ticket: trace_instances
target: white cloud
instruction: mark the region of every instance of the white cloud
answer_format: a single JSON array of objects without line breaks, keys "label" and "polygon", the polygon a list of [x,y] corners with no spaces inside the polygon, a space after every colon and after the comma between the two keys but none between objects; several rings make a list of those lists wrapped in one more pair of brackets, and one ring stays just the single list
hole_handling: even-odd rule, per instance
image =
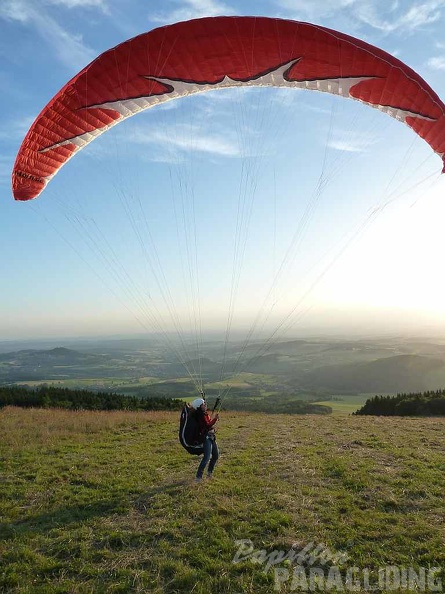
[{"label": "white cloud", "polygon": [[0,7],[0,19],[16,21],[26,25],[32,26],[46,44],[50,45],[54,50],[54,54],[59,60],[70,68],[76,70],[86,65],[95,57],[96,53],[85,45],[82,40],[82,36],[71,33],[65,29],[39,5],[32,0],[4,0]]},{"label": "white cloud", "polygon": [[0,155],[0,182],[3,186],[4,183],[10,184],[11,178],[11,173],[13,165],[13,158],[8,158]]},{"label": "white cloud", "polygon": [[294,16],[299,17],[301,15],[311,21],[316,21],[327,16],[332,16],[338,13],[338,11],[352,6],[358,0],[310,0],[309,2],[306,0],[279,0],[278,3],[281,8],[291,11]]},{"label": "white cloud", "polygon": [[394,6],[385,19],[380,16],[386,13],[373,3],[369,2],[361,2],[357,4],[355,15],[362,22],[385,33],[389,33],[397,31],[402,31],[410,32],[429,24],[436,22],[441,16],[441,11],[445,4],[444,0],[433,0],[418,4],[414,4],[406,10],[406,4],[404,13],[396,10],[399,6]]},{"label": "white cloud", "polygon": [[57,57],[66,65],[75,69],[81,68],[85,66],[96,57],[96,52],[89,48],[83,43],[82,36],[73,34],[61,27],[55,20],[38,14],[33,20],[41,36],[55,49]]},{"label": "white cloud", "polygon": [[[196,152],[212,154],[227,157],[238,157],[242,155],[240,148],[238,143],[232,140],[229,136],[204,134],[193,127],[185,126],[177,126],[154,131],[147,133],[141,128],[135,128],[130,135],[129,140],[141,144],[156,144],[161,147],[168,153],[172,153],[172,157],[176,159],[175,152]],[[158,160],[160,155],[155,155]]]},{"label": "white cloud", "polygon": [[105,12],[108,10],[106,2],[103,0],[46,0],[47,4],[54,5],[59,5],[70,9],[87,7],[85,8],[99,8]]},{"label": "white cloud", "polygon": [[[318,114],[322,116],[326,116],[330,117],[332,113],[332,109],[325,108],[311,103],[311,99],[307,99],[304,101],[302,101],[297,104],[298,109],[304,112],[312,112]],[[314,93],[314,91],[308,91],[308,93]]]},{"label": "white cloud", "polygon": [[429,67],[434,70],[445,70],[445,56],[440,56],[442,57],[433,57],[428,60],[427,65]]},{"label": "white cloud", "polygon": [[6,124],[2,125],[2,129],[0,131],[0,139],[5,140],[17,139],[23,138],[29,129],[34,120],[34,117],[30,116],[27,117],[10,121]]},{"label": "white cloud", "polygon": [[229,157],[233,157],[240,156],[241,154],[239,147],[228,139],[223,137],[211,136],[202,135],[202,136],[195,139],[191,142],[186,138],[177,138],[169,141],[175,146],[181,149],[209,153]]},{"label": "white cloud", "polygon": [[389,3],[385,0],[310,0],[277,0],[280,6],[300,18],[302,17],[315,22],[332,17],[337,19],[341,15],[346,16],[356,24],[369,26],[384,33],[398,32],[410,32],[438,21],[445,6],[445,0],[428,0],[421,2],[400,2],[396,1]]},{"label": "white cloud", "polygon": [[167,24],[196,18],[223,15],[229,15],[236,14],[236,10],[225,3],[218,0],[175,0],[175,4],[181,6],[168,12],[149,15],[149,20],[153,22]]},{"label": "white cloud", "polygon": [[373,139],[368,136],[362,136],[348,132],[344,132],[338,131],[333,139],[328,142],[328,146],[333,149],[345,152],[356,153],[361,152],[365,152],[371,145],[375,143],[375,139]]},{"label": "white cloud", "polygon": [[442,0],[440,1],[434,1],[426,2],[420,5],[414,6],[403,15],[399,22],[400,28],[414,29],[430,23],[436,22],[441,16],[441,10],[445,7],[445,2]]},{"label": "white cloud", "polygon": [[339,140],[334,140],[330,142],[329,141],[328,146],[336,150],[347,152],[363,152],[365,147],[347,141]]},{"label": "white cloud", "polygon": [[17,21],[22,23],[26,23],[30,20],[30,16],[27,4],[26,2],[22,2],[19,0],[7,0],[0,5],[0,17],[6,20]]}]

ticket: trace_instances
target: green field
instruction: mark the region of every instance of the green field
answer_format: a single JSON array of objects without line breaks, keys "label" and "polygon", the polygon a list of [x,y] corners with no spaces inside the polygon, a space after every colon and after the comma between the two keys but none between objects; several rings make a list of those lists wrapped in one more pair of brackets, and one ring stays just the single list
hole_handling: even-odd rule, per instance
[{"label": "green field", "polygon": [[366,394],[360,394],[356,395],[345,395],[337,396],[329,400],[321,400],[315,403],[331,407],[333,415],[346,415],[354,413],[364,405],[367,399],[372,397],[374,395]]},{"label": "green field", "polygon": [[333,415],[346,415],[351,414],[357,411],[359,407],[355,404],[349,402],[339,401],[334,401],[328,400],[326,401],[317,401],[317,405],[318,404],[331,407]]},{"label": "green field", "polygon": [[91,388],[107,390],[122,390],[129,387],[142,387],[156,383],[160,383],[159,378],[149,377],[143,377],[130,380],[126,378],[117,377],[113,378],[108,377],[104,378],[83,378],[61,379],[52,379],[36,380],[16,382],[16,384],[21,386],[26,385],[32,387],[36,387],[44,385],[74,389],[91,389]]},{"label": "green field", "polygon": [[[165,390],[167,395],[174,398],[190,402],[198,395],[189,377],[184,377],[165,379],[148,376],[131,379],[119,377],[111,378],[84,378],[17,382],[17,385],[27,385],[32,388],[45,384],[52,386],[74,389],[88,389],[117,392],[142,397],[149,395],[148,388],[161,392]],[[290,397],[278,390],[279,378],[269,374],[243,372],[227,378],[222,381],[209,382],[205,385],[211,407],[217,395],[222,396],[224,408],[237,409],[234,403],[241,402],[260,402],[270,396],[279,398],[281,401]],[[313,394],[304,392],[300,394],[297,389],[295,394],[291,399],[313,402],[320,405],[330,407],[333,415],[339,415],[352,414],[362,407],[368,398],[375,394],[356,394],[336,395],[331,398],[325,399],[322,395],[319,400],[314,400]]]},{"label": "green field", "polygon": [[[103,386],[109,389],[122,389],[140,387],[156,384],[172,383],[179,384],[192,382],[190,377],[163,379],[149,376],[135,378],[131,380],[127,378],[117,377],[57,379],[47,379],[15,382],[19,385],[27,385],[31,387],[37,387],[44,384],[60,387],[73,388],[88,388],[98,386]],[[276,377],[264,374],[244,373],[240,373],[223,381],[206,383],[205,389],[214,390],[223,390],[230,386],[233,388],[246,388],[267,385],[273,386],[278,381]]]},{"label": "green field", "polygon": [[[182,377],[165,379],[148,376],[131,379],[119,377],[103,378],[48,379],[22,382],[16,382],[17,385],[26,385],[32,388],[44,385],[74,389],[84,389],[96,391],[106,391],[115,392],[142,397],[149,396],[154,393],[162,393],[169,397],[181,399],[188,401],[193,400],[199,394],[189,377]],[[222,381],[207,383],[204,387],[211,403],[218,395],[222,396],[225,403],[230,409],[230,400],[239,397],[251,400],[259,400],[270,395],[282,396],[277,386],[278,379],[272,375],[249,373],[245,372],[229,377]],[[305,400],[307,395],[298,396],[294,398]]]},{"label": "green field", "polygon": [[235,375],[222,381],[215,382],[207,384],[206,388],[224,389],[228,386],[245,388],[246,387],[267,385],[274,386],[277,382],[277,377],[267,374],[243,372]]},{"label": "green field", "polygon": [[[350,566],[369,571],[372,578],[382,566],[412,568],[420,577],[425,568],[445,566],[443,507],[444,479],[445,419],[326,417],[223,413],[218,434],[222,456],[213,480],[195,484],[193,478],[198,459],[186,454],[177,444],[177,413],[77,412],[4,408],[0,413],[2,476],[0,506],[0,592],[18,593],[96,593],[115,592],[253,594],[274,592],[274,570],[291,573],[296,561],[283,561],[265,571],[265,564],[246,559],[234,564],[233,559],[239,547],[235,540],[251,539],[258,561],[273,551],[329,550],[331,557],[300,561],[308,571],[315,565],[322,571],[332,568],[345,577]],[[280,592],[297,591],[289,580],[282,582]]]}]

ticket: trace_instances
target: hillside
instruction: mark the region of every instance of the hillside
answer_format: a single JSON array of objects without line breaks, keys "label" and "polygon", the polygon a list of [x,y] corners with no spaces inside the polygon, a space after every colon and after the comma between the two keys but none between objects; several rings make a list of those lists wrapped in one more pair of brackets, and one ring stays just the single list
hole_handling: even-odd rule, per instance
[{"label": "hillside", "polygon": [[[232,398],[257,400],[271,396],[286,400],[290,398],[300,400],[328,399],[334,396],[423,391],[441,389],[445,384],[445,346],[440,341],[399,338],[371,340],[297,339],[269,344],[263,341],[256,341],[247,346],[241,342],[233,342],[226,346],[220,341],[208,339],[201,344],[201,353],[197,352],[196,343],[184,345],[184,352],[164,348],[150,340],[122,340],[78,341],[79,349],[72,348],[74,343],[49,349],[24,349],[0,353],[0,384],[26,384],[33,387],[44,383],[72,389],[86,389],[115,392],[140,397],[148,397],[158,394],[182,398],[192,397],[197,389],[195,384],[202,380],[208,394],[214,396],[227,388]],[[251,408],[250,404],[243,403],[244,408]]]},{"label": "hillside", "polygon": [[436,388],[436,379],[430,379],[433,375],[445,374],[445,362],[439,359],[415,355],[400,355],[363,363],[321,367],[305,374],[300,377],[303,386],[319,389],[326,388],[337,391],[380,392],[393,392],[413,390],[421,390],[431,388],[431,382]]},{"label": "hillside", "polygon": [[103,372],[106,367],[111,367],[113,362],[111,357],[107,355],[82,353],[78,351],[62,347],[58,347],[48,350],[28,349],[0,354],[0,380],[7,381],[16,381],[21,379],[30,380],[51,377],[64,377],[71,375],[90,373],[94,375],[99,369]]},{"label": "hillside", "polygon": [[81,353],[75,350],[62,347],[57,347],[49,350],[36,350],[32,349],[0,354],[0,362],[7,363],[12,365],[37,366],[48,364],[58,365],[89,364],[97,364],[102,362],[110,357],[105,356],[88,354]]},{"label": "hillside", "polygon": [[[351,568],[358,568],[353,576],[363,585],[364,572],[369,571],[369,583],[383,593],[395,588],[378,587],[377,570],[389,566],[419,579],[408,591],[425,591],[425,579],[438,579],[428,568],[445,566],[443,511],[445,419],[406,419],[355,417],[297,417],[239,413],[222,415],[218,436],[222,456],[212,481],[192,482],[198,459],[186,454],[177,443],[177,413],[109,413],[6,409],[0,411],[2,478],[0,485],[0,548],[2,552],[0,591],[10,594],[56,592],[148,592],[152,594],[236,594],[261,594],[297,592],[286,572],[298,567],[309,574],[311,566],[326,579],[330,571],[343,581]],[[274,570],[279,570],[280,588],[274,591]]]}]

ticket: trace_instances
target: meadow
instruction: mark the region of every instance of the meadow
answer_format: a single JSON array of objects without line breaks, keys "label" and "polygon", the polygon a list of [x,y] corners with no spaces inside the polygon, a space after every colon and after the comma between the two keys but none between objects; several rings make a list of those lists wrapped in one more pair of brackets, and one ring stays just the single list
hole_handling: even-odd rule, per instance
[{"label": "meadow", "polygon": [[375,394],[355,394],[351,395],[345,394],[347,395],[337,395],[326,400],[321,399],[314,401],[318,404],[330,407],[333,415],[339,415],[352,414],[362,407],[368,399],[373,397]]},{"label": "meadow", "polygon": [[[329,551],[333,555],[303,560],[304,566],[339,566],[343,576],[350,566],[369,571],[372,580],[380,568],[389,566],[411,568],[421,574],[422,568],[445,567],[443,497],[445,482],[445,419],[277,415],[222,413],[218,432],[221,456],[214,478],[196,484],[193,479],[198,459],[183,452],[177,441],[177,412],[81,412],[6,408],[0,411],[0,462],[1,466],[0,499],[0,591],[14,593],[85,593],[126,592],[220,594],[287,592],[300,590],[286,576],[296,562],[289,558],[268,568],[264,557],[275,551]],[[233,562],[241,540],[250,540],[256,553]],[[274,590],[274,571],[279,567],[283,580]]]}]

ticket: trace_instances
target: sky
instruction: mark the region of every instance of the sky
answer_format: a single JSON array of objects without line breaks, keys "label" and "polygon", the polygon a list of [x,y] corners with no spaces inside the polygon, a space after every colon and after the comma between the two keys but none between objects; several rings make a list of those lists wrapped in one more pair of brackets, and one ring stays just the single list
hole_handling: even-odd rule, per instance
[{"label": "sky", "polygon": [[287,89],[221,90],[171,102],[129,119],[90,144],[65,166],[38,199],[27,203],[13,202],[9,181],[15,157],[28,128],[45,105],[68,80],[103,51],[145,31],[182,20],[219,15],[257,15],[312,22],[358,37],[391,53],[417,71],[441,97],[445,97],[445,0],[226,0],[1,0],[0,5],[0,205],[3,224],[0,233],[0,339],[127,334],[178,331],[186,336],[207,330],[263,336],[336,333],[439,332],[445,329],[445,281],[442,262],[445,200],[440,158],[406,126],[365,105],[321,93]]}]

